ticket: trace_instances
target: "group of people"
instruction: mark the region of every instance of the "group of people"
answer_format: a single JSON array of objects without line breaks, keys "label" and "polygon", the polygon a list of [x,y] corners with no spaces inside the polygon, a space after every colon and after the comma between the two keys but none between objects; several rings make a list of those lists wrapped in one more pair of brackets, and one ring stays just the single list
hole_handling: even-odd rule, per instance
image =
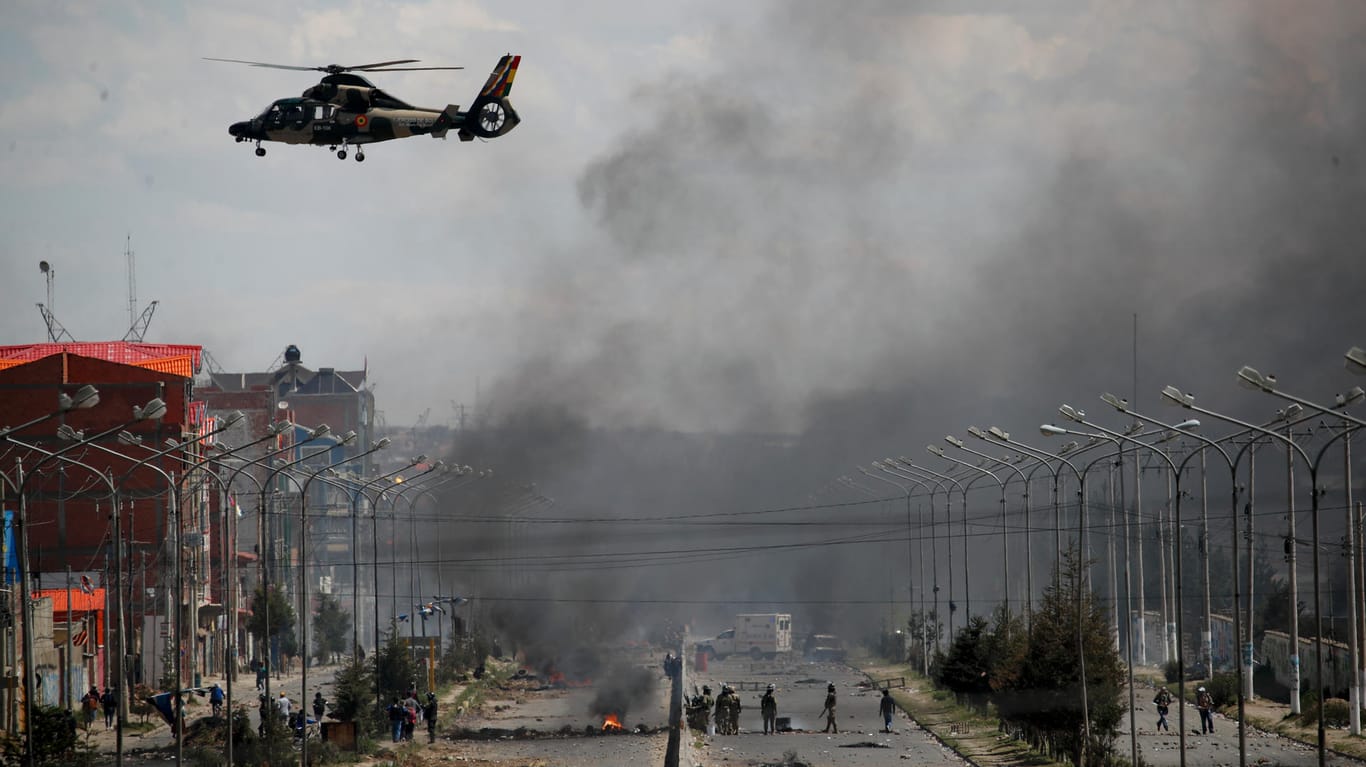
[{"label": "group of people", "polygon": [[[720,693],[713,702],[710,686],[703,686],[702,691],[691,698],[687,707],[688,727],[701,731],[706,731],[710,720],[714,721],[716,734],[730,735],[739,733],[739,714],[742,708],[739,697],[731,686],[727,684],[722,686]],[[765,692],[760,699],[760,711],[765,735],[778,733],[777,716],[776,685],[768,684]],[[823,707],[820,714],[825,717],[824,733],[838,733],[836,714],[838,699],[836,687],[831,682],[827,687]],[[889,691],[884,689],[878,708],[884,722],[884,732],[891,733],[896,704]]]},{"label": "group of people", "polygon": [[[1214,706],[1213,698],[1204,686],[1198,686],[1195,701],[1201,724],[1201,734],[1213,734],[1214,730],[1213,714]],[[1171,732],[1167,717],[1171,705],[1174,699],[1167,687],[1161,686],[1158,691],[1153,701],[1158,714],[1156,730]]]},{"label": "group of people", "polygon": [[392,741],[396,743],[403,741],[412,741],[417,724],[421,721],[426,721],[429,743],[435,743],[438,711],[437,699],[434,692],[428,692],[424,704],[418,703],[416,690],[410,688],[404,698],[394,697],[386,710],[391,727]]},{"label": "group of people", "polygon": [[92,686],[88,692],[81,698],[81,706],[83,714],[85,727],[88,730],[92,728],[97,714],[102,710],[104,714],[105,726],[106,731],[116,726],[116,720],[118,704],[118,696],[114,689],[106,686],[102,694],[96,686]]}]

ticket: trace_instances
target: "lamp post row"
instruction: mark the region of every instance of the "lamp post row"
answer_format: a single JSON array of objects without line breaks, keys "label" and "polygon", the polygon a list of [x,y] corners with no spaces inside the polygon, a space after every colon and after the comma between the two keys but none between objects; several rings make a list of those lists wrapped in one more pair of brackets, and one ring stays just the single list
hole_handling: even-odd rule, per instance
[{"label": "lamp post row", "polygon": [[[1359,734],[1362,679],[1359,660],[1361,583],[1356,548],[1360,543],[1360,510],[1352,504],[1350,436],[1366,422],[1346,413],[1344,408],[1366,398],[1360,386],[1337,396],[1334,406],[1319,404],[1280,390],[1276,379],[1247,366],[1237,371],[1240,383],[1291,403],[1268,425],[1256,425],[1195,405],[1194,397],[1170,386],[1161,392],[1164,401],[1240,428],[1240,432],[1215,440],[1196,433],[1201,423],[1195,419],[1169,424],[1133,411],[1124,400],[1109,394],[1102,395],[1103,402],[1140,421],[1125,431],[1111,430],[1087,420],[1084,412],[1065,404],[1058,410],[1064,417],[1100,433],[1078,432],[1048,424],[1040,427],[1045,436],[1075,435],[1089,438],[1085,448],[1072,441],[1055,454],[1023,444],[996,426],[986,430],[969,427],[970,436],[1005,444],[1036,459],[1039,465],[1053,474],[1055,552],[1061,557],[1061,470],[1069,466],[1078,484],[1078,537],[1076,542],[1081,579],[1078,592],[1078,650],[1081,678],[1085,679],[1085,655],[1081,641],[1081,592],[1088,560],[1086,474],[1094,466],[1123,457],[1125,444],[1131,446],[1136,456],[1145,450],[1155,455],[1170,472],[1169,545],[1180,546],[1182,523],[1182,477],[1188,464],[1199,456],[1201,467],[1201,497],[1200,548],[1204,565],[1202,580],[1204,622],[1201,628],[1201,657],[1213,668],[1212,627],[1210,622],[1208,513],[1204,490],[1207,451],[1212,449],[1224,459],[1230,471],[1233,570],[1233,642],[1242,639],[1241,614],[1251,615],[1249,570],[1249,603],[1243,607],[1239,578],[1238,469],[1242,459],[1260,441],[1280,442],[1287,451],[1291,479],[1296,456],[1304,464],[1310,478],[1312,540],[1313,600],[1315,631],[1315,679],[1318,690],[1318,759],[1322,766],[1326,752],[1323,717],[1323,631],[1321,585],[1319,498],[1324,491],[1318,479],[1330,447],[1341,440],[1346,469],[1348,532],[1345,548],[1349,560],[1350,628],[1352,734]],[[925,611],[924,534],[914,534],[911,504],[917,489],[929,497],[929,533],[933,558],[938,527],[934,515],[934,496],[943,491],[946,498],[945,528],[951,533],[952,503],[948,485],[958,488],[963,506],[965,620],[971,617],[967,557],[968,522],[967,491],[973,482],[964,483],[950,474],[917,466],[905,458],[872,461],[872,470],[858,467],[865,477],[896,486],[907,504],[908,558],[914,558],[914,539],[921,542],[920,606]],[[1034,531],[1029,521],[1029,490],[1034,472],[1026,475],[1009,456],[1002,460],[967,447],[960,439],[949,435],[948,444],[980,459],[975,464],[951,456],[933,444],[927,450],[968,472],[993,479],[1001,491],[1001,535],[1007,539],[1007,480],[988,468],[997,465],[1010,467],[1023,483],[1026,548]],[[1178,684],[1184,689],[1185,674],[1183,608],[1185,600],[1182,558],[1179,551],[1171,553],[1173,573],[1166,642],[1178,665]],[[1313,452],[1295,441],[1294,424],[1327,415],[1340,421],[1329,438]],[[1250,641],[1241,658],[1234,664],[1238,680],[1239,733],[1239,765],[1246,765],[1245,699],[1251,695],[1244,683],[1251,648]],[[1105,441],[1119,449],[1090,463],[1084,472],[1064,456],[1088,449]],[[1176,460],[1163,443],[1176,437],[1189,437],[1202,445]],[[1366,375],[1366,350],[1354,347],[1345,354],[1347,370]],[[948,546],[949,629],[952,636],[954,612],[952,546]],[[1132,670],[1134,637],[1131,631],[1127,644],[1130,681],[1130,725],[1133,730]],[[1026,550],[1026,605],[1032,606],[1032,559]],[[933,561],[930,579],[934,596],[934,616],[938,615],[938,562]],[[838,483],[875,497],[881,494],[843,476]],[[1133,600],[1132,580],[1126,555],[1125,592]],[[921,652],[928,670],[929,638],[921,634]],[[1085,683],[1082,687],[1083,722],[1089,726]],[[908,597],[915,603],[914,584],[908,571]],[[1003,567],[1009,567],[1008,539],[1003,545]],[[1235,439],[1251,435],[1241,448],[1232,450]],[[1181,726],[1181,764],[1185,764],[1184,730]],[[1290,652],[1298,657],[1298,636],[1294,636]],[[1145,424],[1158,427],[1158,431],[1138,434]],[[1137,758],[1137,741],[1131,737],[1132,757]],[[1009,578],[1002,601],[1009,606]],[[939,630],[934,629],[934,650],[938,652]],[[1124,523],[1127,550],[1130,524]],[[1115,583],[1112,554],[1110,583]],[[1179,714],[1184,726],[1184,707]],[[1289,547],[1296,545],[1291,533]]]},{"label": "lamp post row", "polygon": [[[100,402],[97,388],[84,384],[74,393],[58,392],[56,410],[17,426],[0,428],[0,439],[40,456],[25,472],[23,457],[16,459],[14,477],[0,471],[0,494],[9,491],[18,497],[19,509],[14,523],[19,539],[16,546],[23,628],[22,690],[24,719],[25,765],[35,763],[32,722],[35,683],[34,653],[27,538],[29,484],[44,466],[56,461],[92,472],[107,486],[114,543],[116,604],[117,610],[115,684],[121,698],[119,708],[120,726],[116,728],[116,763],[123,764],[123,736],[128,690],[120,558],[123,533],[120,528],[121,484],[140,469],[153,470],[166,485],[166,521],[171,530],[170,545],[175,552],[173,629],[178,649],[183,641],[185,595],[182,530],[184,505],[178,496],[187,491],[191,479],[216,482],[220,493],[224,562],[235,564],[228,531],[235,521],[229,510],[233,481],[244,472],[257,484],[265,513],[266,489],[277,474],[291,480],[300,490],[301,554],[300,597],[303,613],[304,685],[307,679],[308,577],[306,554],[307,487],[325,472],[388,447],[389,439],[382,439],[360,453],[310,473],[302,486],[286,470],[354,439],[349,432],[336,445],[275,467],[269,463],[275,456],[321,438],[330,430],[324,425],[309,431],[305,439],[248,461],[234,455],[273,438],[293,423],[272,423],[266,435],[236,449],[205,441],[231,428],[245,417],[236,411],[222,418],[211,430],[180,441],[167,438],[164,450],[142,445],[142,439],[127,430],[137,423],[160,420],[166,412],[166,403],[158,397],[141,406],[133,406],[133,419],[89,436],[63,423],[56,431],[58,439],[69,443],[50,450],[18,439],[18,433],[74,410],[92,408]],[[102,471],[66,454],[86,447],[126,461],[130,466],[116,479],[112,470]],[[456,466],[453,471],[439,463],[413,479],[423,481],[432,470],[451,471],[440,483],[411,482],[403,490],[420,489],[427,493],[451,480],[471,474],[473,469]],[[141,447],[151,454],[141,460],[99,443],[114,435],[120,445]],[[225,567],[223,581],[225,610],[234,611],[235,575]],[[235,663],[235,642],[230,639],[223,646],[223,663],[230,682]],[[198,443],[208,444],[207,450],[219,449],[221,454],[190,457],[179,455]],[[264,461],[269,469],[267,481],[260,482],[247,469],[261,466]],[[184,680],[180,651],[172,652],[175,679]],[[153,462],[167,458],[185,467],[179,474]],[[177,761],[183,761],[183,728],[176,727]],[[172,691],[175,710],[180,715],[182,689]],[[228,615],[229,631],[235,636],[235,615]],[[232,741],[227,737],[227,759],[232,760]],[[231,683],[225,693],[231,711]],[[426,457],[420,457],[399,472],[416,465]],[[356,494],[374,481],[362,483]],[[417,497],[409,501],[411,514]],[[218,467],[227,478],[209,468]],[[332,482],[346,490],[346,483]]]}]

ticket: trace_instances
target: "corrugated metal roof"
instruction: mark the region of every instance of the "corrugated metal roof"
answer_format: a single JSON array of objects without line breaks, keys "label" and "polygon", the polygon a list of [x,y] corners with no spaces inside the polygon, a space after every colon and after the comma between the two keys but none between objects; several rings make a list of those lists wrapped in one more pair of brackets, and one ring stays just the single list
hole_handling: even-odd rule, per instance
[{"label": "corrugated metal roof", "polygon": [[118,341],[104,342],[45,343],[7,346],[0,346],[0,370],[65,352],[76,355],[147,368],[161,372],[190,377],[199,371],[201,363],[202,347],[197,345],[167,344],[153,344]]}]

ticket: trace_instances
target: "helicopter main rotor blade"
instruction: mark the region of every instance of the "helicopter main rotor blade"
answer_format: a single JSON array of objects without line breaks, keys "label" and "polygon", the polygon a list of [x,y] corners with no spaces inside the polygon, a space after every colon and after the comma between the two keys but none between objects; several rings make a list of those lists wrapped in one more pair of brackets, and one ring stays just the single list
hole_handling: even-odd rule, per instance
[{"label": "helicopter main rotor blade", "polygon": [[421,60],[408,59],[403,60],[397,60],[360,65],[340,67],[340,69],[352,71],[361,70],[371,70],[378,67],[385,67],[398,64],[418,63]]},{"label": "helicopter main rotor blade", "polygon": [[381,72],[404,71],[420,71],[443,70],[464,70],[463,66],[444,66],[442,67],[396,67],[380,69],[366,69],[365,72]]},{"label": "helicopter main rotor blade", "polygon": [[252,66],[301,71],[325,71],[325,68],[316,67],[298,66],[283,65],[241,60],[207,57],[202,57],[206,60],[231,63],[239,63]]}]

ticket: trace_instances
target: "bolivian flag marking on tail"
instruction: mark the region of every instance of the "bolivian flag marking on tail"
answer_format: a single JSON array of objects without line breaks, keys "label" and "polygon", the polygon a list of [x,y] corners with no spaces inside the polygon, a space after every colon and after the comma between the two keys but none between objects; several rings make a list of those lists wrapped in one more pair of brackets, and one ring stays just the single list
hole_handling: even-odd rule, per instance
[{"label": "bolivian flag marking on tail", "polygon": [[481,93],[481,98],[494,99],[504,99],[509,95],[520,61],[520,55],[515,56],[505,55],[491,73]]}]

